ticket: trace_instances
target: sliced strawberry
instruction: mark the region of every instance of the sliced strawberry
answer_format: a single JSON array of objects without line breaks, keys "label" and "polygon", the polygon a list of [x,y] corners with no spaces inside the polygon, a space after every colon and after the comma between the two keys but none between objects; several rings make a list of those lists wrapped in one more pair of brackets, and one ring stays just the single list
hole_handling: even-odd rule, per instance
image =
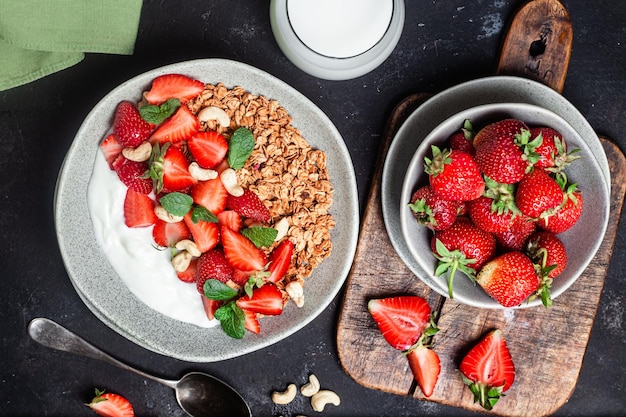
[{"label": "sliced strawberry", "polygon": [[205,86],[202,82],[180,74],[165,74],[154,79],[150,90],[144,94],[145,99],[151,104],[155,105],[159,105],[171,98],[178,98],[183,105],[190,99],[198,95],[203,91]]},{"label": "sliced strawberry", "polygon": [[182,281],[188,283],[193,283],[196,281],[197,273],[197,265],[198,259],[193,258],[190,263],[187,269],[181,272],[177,272],[177,277]]},{"label": "sliced strawberry", "polygon": [[189,162],[184,153],[178,148],[170,145],[165,151],[162,157],[157,160],[153,161],[153,168],[156,165],[157,172],[162,182],[162,189],[171,192],[184,190],[193,185],[198,181],[188,172]]},{"label": "sliced strawberry", "polygon": [[368,302],[368,309],[383,336],[392,347],[403,351],[409,349],[418,341],[429,324],[431,311],[430,307],[424,298],[417,296],[400,296],[381,299],[373,299]]},{"label": "sliced strawberry", "polygon": [[242,287],[246,284],[249,279],[255,272],[253,271],[243,271],[235,269],[233,269],[232,280],[234,283]]},{"label": "sliced strawberry", "polygon": [[245,236],[226,227],[221,227],[222,246],[223,246],[225,255],[231,265],[236,269],[243,271],[259,271],[264,269],[267,262],[267,258],[264,252],[258,248]]},{"label": "sliced strawberry", "polygon": [[419,345],[418,347],[409,351],[407,355],[411,370],[421,390],[426,397],[430,397],[433,392],[439,376],[441,369],[440,359],[437,353],[423,345]]},{"label": "sliced strawberry", "polygon": [[475,401],[479,402],[485,409],[491,410],[499,399],[502,393],[508,390],[514,382],[515,374],[515,367],[504,337],[501,330],[497,329],[490,332],[477,344],[472,348],[462,360],[459,369],[463,376],[464,383],[469,386],[475,397]]},{"label": "sliced strawberry", "polygon": [[134,411],[132,406],[127,399],[117,394],[109,393],[96,389],[96,395],[87,406],[91,408],[97,414],[104,417],[134,417]]},{"label": "sliced strawberry", "polygon": [[217,214],[218,220],[220,225],[227,227],[235,231],[240,231],[242,226],[241,218],[238,213],[232,210],[225,210]]},{"label": "sliced strawberry", "polygon": [[190,232],[185,222],[181,222],[169,223],[159,219],[157,219],[153,229],[153,238],[156,244],[162,247],[173,247],[178,241],[190,238]]},{"label": "sliced strawberry", "polygon": [[163,122],[154,132],[150,138],[151,144],[158,143],[163,144],[167,142],[178,143],[191,137],[199,130],[199,122],[195,115],[191,112],[187,106],[183,105],[168,119]]},{"label": "sliced strawberry", "polygon": [[270,283],[267,283],[262,286],[254,289],[252,293],[252,297],[245,295],[236,300],[236,304],[243,310],[248,310],[258,314],[269,315],[278,315],[282,313],[283,309],[283,299],[281,291],[274,285]]},{"label": "sliced strawberry", "polygon": [[133,189],[133,190],[144,194],[148,194],[152,191],[153,185],[152,181],[149,177],[145,176],[149,169],[149,165],[144,162],[137,162],[126,159],[123,155],[119,155],[113,163],[113,168],[117,174],[121,182],[129,188]]},{"label": "sliced strawberry", "polygon": [[139,228],[151,226],[156,222],[157,218],[154,212],[154,202],[148,195],[136,191],[128,187],[124,202],[124,217],[126,226],[133,228]]},{"label": "sliced strawberry", "polygon": [[223,161],[228,151],[228,143],[222,135],[213,131],[200,131],[187,140],[189,150],[199,165],[204,168],[214,168]]},{"label": "sliced strawberry", "polygon": [[272,252],[270,255],[270,263],[268,268],[270,275],[267,280],[276,283],[280,281],[286,274],[291,264],[291,260],[295,246],[293,242],[288,239],[286,239],[279,244]]},{"label": "sliced strawberry", "polygon": [[109,134],[102,142],[100,145],[100,149],[102,152],[111,170],[113,170],[113,163],[115,160],[121,153],[124,147],[118,142],[114,134]]},{"label": "sliced strawberry", "polygon": [[244,189],[243,195],[237,197],[235,196],[229,195],[226,203],[226,207],[235,211],[243,217],[264,223],[270,220],[270,213],[268,209],[256,194],[252,191],[248,189]]},{"label": "sliced strawberry", "polygon": [[206,252],[214,248],[219,243],[219,229],[218,224],[201,220],[196,223],[193,222],[191,218],[191,214],[188,213],[184,218],[186,224],[190,231],[196,245],[201,252]]},{"label": "sliced strawberry", "polygon": [[216,248],[203,253],[198,259],[197,274],[196,283],[198,291],[202,294],[204,294],[204,283],[209,279],[215,279],[225,283],[232,279],[233,269],[227,260],[222,249]]},{"label": "sliced strawberry", "polygon": [[209,320],[213,320],[215,315],[215,311],[224,304],[223,303],[222,301],[214,300],[209,299],[203,295],[202,296],[202,301],[204,309],[206,315]]},{"label": "sliced strawberry", "polygon": [[245,317],[244,326],[247,330],[253,333],[258,334],[260,333],[260,324],[258,318],[257,313],[251,311],[246,309],[241,309],[244,313]]},{"label": "sliced strawberry", "polygon": [[191,189],[190,193],[195,203],[204,207],[216,215],[222,212],[226,207],[228,197],[228,193],[221,181],[218,176],[218,178],[213,179],[196,183]]},{"label": "sliced strawberry", "polygon": [[113,133],[120,144],[124,147],[136,147],[149,138],[154,126],[142,119],[136,106],[128,101],[123,101],[118,104],[114,118],[113,125]]}]

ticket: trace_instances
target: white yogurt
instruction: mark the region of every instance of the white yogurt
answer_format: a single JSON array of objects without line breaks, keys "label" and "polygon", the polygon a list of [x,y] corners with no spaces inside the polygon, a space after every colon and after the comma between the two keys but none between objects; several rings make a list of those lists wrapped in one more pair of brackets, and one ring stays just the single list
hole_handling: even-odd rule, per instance
[{"label": "white yogurt", "polygon": [[132,293],[146,305],[164,315],[180,321],[203,327],[212,327],[217,324],[217,320],[209,321],[206,317],[200,295],[197,290],[195,283],[186,283],[179,280],[171,264],[171,250],[160,250],[155,247],[152,235],[152,227],[144,228],[129,228],[124,224],[123,206],[126,190],[114,171],[110,170],[104,156],[98,151],[88,189],[88,204],[97,241],[117,274]]}]

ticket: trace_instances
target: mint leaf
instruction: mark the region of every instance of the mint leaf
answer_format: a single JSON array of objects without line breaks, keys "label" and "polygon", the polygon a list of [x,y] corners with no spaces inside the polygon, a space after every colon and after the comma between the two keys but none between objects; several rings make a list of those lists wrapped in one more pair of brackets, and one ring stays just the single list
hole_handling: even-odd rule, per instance
[{"label": "mint leaf", "polygon": [[210,300],[223,301],[228,300],[233,298],[237,295],[237,291],[220,281],[215,279],[208,279],[203,286],[204,295]]},{"label": "mint leaf", "polygon": [[159,199],[160,204],[171,214],[175,216],[183,216],[187,214],[191,208],[193,203],[193,200],[191,196],[178,192],[173,192],[165,195]]},{"label": "mint leaf", "polygon": [[228,336],[237,339],[241,339],[245,334],[245,313],[237,306],[235,302],[229,302],[229,303],[217,309],[215,313],[215,318],[219,320],[222,328]]},{"label": "mint leaf", "polygon": [[192,208],[191,219],[194,224],[202,221],[214,223],[218,223],[218,219],[216,215],[206,208],[202,206],[196,205]]},{"label": "mint leaf", "polygon": [[255,226],[241,230],[241,233],[249,239],[258,247],[269,247],[274,242],[278,232],[276,229],[267,227],[259,226]]},{"label": "mint leaf", "polygon": [[176,112],[176,111],[181,105],[180,100],[176,98],[172,98],[158,106],[149,104],[141,106],[139,109],[139,112],[142,118],[146,121],[153,124],[159,124]]},{"label": "mint leaf", "polygon": [[245,162],[252,152],[255,145],[255,140],[253,134],[248,128],[240,127],[233,133],[229,140],[228,161],[229,166],[234,169],[239,169],[244,166]]}]

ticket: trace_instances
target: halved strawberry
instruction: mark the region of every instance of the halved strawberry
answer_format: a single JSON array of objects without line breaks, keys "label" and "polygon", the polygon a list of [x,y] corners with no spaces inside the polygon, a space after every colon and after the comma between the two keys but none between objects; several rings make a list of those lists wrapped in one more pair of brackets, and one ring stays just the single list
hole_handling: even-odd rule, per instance
[{"label": "halved strawberry", "polygon": [[196,223],[195,224],[191,218],[191,214],[189,213],[184,216],[184,221],[189,229],[196,245],[201,252],[206,252],[214,248],[219,243],[219,229],[218,224],[201,220]]},{"label": "halved strawberry", "polygon": [[368,302],[368,309],[386,341],[396,349],[405,351],[409,349],[417,343],[428,326],[430,321],[431,310],[426,300],[418,296],[400,296],[381,299],[373,299]]},{"label": "halved strawberry", "polygon": [[215,311],[224,304],[222,303],[224,302],[217,300],[212,300],[207,298],[206,296],[202,295],[202,301],[204,309],[206,315],[209,320],[213,320],[215,315]]},{"label": "halved strawberry", "polygon": [[137,162],[126,159],[123,155],[119,155],[113,163],[113,168],[121,182],[129,188],[131,188],[135,191],[145,194],[149,194],[152,190],[153,187],[152,180],[145,176],[149,169],[149,165],[144,162]]},{"label": "halved strawberry", "polygon": [[190,232],[185,222],[182,221],[173,223],[166,222],[158,218],[153,229],[153,238],[156,244],[162,247],[172,247],[181,240],[189,238]]},{"label": "halved strawberry", "polygon": [[111,170],[113,170],[113,163],[115,160],[121,153],[124,147],[118,142],[114,134],[109,134],[102,142],[100,145],[100,149],[104,156]]},{"label": "halved strawberry", "polygon": [[430,397],[433,392],[439,376],[441,369],[440,359],[437,353],[431,349],[423,345],[420,345],[408,352],[407,356],[411,370],[421,390],[426,397]]},{"label": "halved strawberry", "polygon": [[222,135],[213,131],[200,131],[187,140],[189,150],[199,165],[204,168],[214,168],[223,161],[228,151],[228,143]]},{"label": "halved strawberry", "polygon": [[185,190],[198,182],[189,172],[188,169],[190,162],[182,151],[177,147],[167,145],[160,147],[155,147],[151,161],[150,172],[150,176],[154,182],[154,187],[157,193],[163,190],[168,192]]},{"label": "halved strawberry", "polygon": [[226,257],[233,268],[246,272],[253,271],[259,271],[264,269],[267,262],[267,258],[264,252],[255,246],[253,242],[241,234],[226,227],[221,226],[221,230],[222,244],[224,251]]},{"label": "halved strawberry", "polygon": [[153,144],[158,143],[163,144],[167,142],[177,143],[188,139],[198,131],[200,126],[198,120],[195,115],[191,112],[187,106],[183,105],[171,117],[166,120],[155,130],[150,138],[150,142]]},{"label": "halved strawberry", "polygon": [[197,265],[198,259],[194,257],[190,262],[190,263],[186,270],[177,273],[177,277],[182,281],[188,283],[193,283],[196,281],[197,273]]},{"label": "halved strawberry", "polygon": [[260,334],[260,325],[257,313],[251,311],[246,309],[242,309],[245,316],[244,327],[249,331],[256,334]]},{"label": "halved strawberry", "polygon": [[291,240],[287,239],[279,244],[272,252],[270,255],[270,263],[268,268],[270,275],[267,279],[267,281],[277,283],[284,277],[291,264],[291,260],[295,245]]},{"label": "halved strawberry", "polygon": [[242,226],[242,222],[241,218],[238,213],[232,210],[225,210],[217,214],[218,219],[220,226],[224,226],[229,228],[235,231],[240,231]]},{"label": "halved strawberry", "polygon": [[258,314],[269,315],[278,315],[282,313],[283,309],[283,299],[281,291],[273,284],[267,283],[257,288],[252,291],[252,297],[245,295],[236,300],[237,306],[243,310],[248,310]]},{"label": "halved strawberry", "polygon": [[214,214],[217,215],[225,209],[228,197],[228,193],[221,181],[219,177],[214,179],[197,182],[191,189],[190,194],[196,204],[203,206]]},{"label": "halved strawberry", "polygon": [[144,94],[145,99],[151,104],[155,105],[159,105],[171,98],[178,98],[183,105],[190,99],[200,94],[204,89],[204,84],[200,81],[191,78],[181,74],[165,74],[154,79],[150,90]]},{"label": "halved strawberry", "polygon": [[96,396],[92,399],[90,403],[86,404],[89,407],[97,414],[104,417],[134,417],[134,411],[132,406],[128,400],[120,395],[119,394],[109,393],[96,389]]},{"label": "halved strawberry", "polygon": [[227,260],[222,249],[216,248],[203,253],[198,259],[196,283],[198,291],[202,294],[204,294],[204,283],[209,279],[215,279],[225,283],[232,279],[233,269]]},{"label": "halved strawberry", "polygon": [[237,196],[228,195],[226,207],[233,210],[245,218],[251,219],[263,223],[269,221],[270,217],[270,213],[268,209],[256,194],[249,189],[244,189],[243,195]]},{"label": "halved strawberry", "polygon": [[143,120],[136,106],[130,102],[123,101],[118,104],[114,118],[113,125],[113,133],[120,144],[124,147],[135,147],[139,145],[144,141],[149,138],[153,128],[153,125]]},{"label": "halved strawberry", "polygon": [[131,188],[127,188],[124,204],[124,218],[126,226],[133,228],[139,228],[151,226],[156,222],[157,218],[154,212],[154,202],[148,195],[136,191]]},{"label": "halved strawberry", "polygon": [[497,329],[490,332],[470,350],[462,360],[459,369],[463,376],[464,383],[468,385],[475,397],[475,401],[480,403],[486,410],[491,410],[502,394],[510,388],[514,381],[515,375],[515,367],[504,337],[501,330]]}]

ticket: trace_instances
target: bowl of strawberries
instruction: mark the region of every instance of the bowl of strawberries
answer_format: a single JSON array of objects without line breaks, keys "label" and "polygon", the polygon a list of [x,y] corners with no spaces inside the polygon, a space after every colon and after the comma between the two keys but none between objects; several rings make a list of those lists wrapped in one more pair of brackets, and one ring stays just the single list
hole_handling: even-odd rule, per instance
[{"label": "bowl of strawberries", "polygon": [[551,306],[556,298],[568,289],[584,271],[601,245],[608,222],[610,186],[586,140],[566,121],[556,114],[539,106],[522,103],[500,103],[482,105],[464,110],[443,121],[422,140],[408,166],[401,192],[401,230],[411,255],[427,275],[420,278],[437,292],[461,303],[484,308],[502,308]]}]

